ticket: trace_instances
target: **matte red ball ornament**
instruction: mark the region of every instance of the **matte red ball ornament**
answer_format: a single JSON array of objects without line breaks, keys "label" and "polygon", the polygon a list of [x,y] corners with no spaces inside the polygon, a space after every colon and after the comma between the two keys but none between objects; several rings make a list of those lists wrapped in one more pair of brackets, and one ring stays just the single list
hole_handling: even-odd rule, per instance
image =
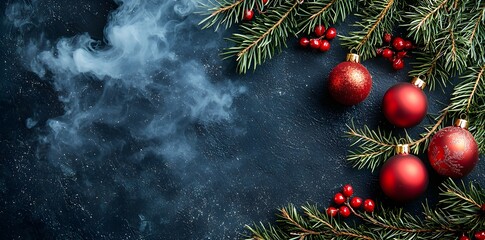
[{"label": "matte red ball ornament", "polygon": [[479,159],[479,154],[478,145],[472,134],[468,130],[468,122],[463,119],[459,119],[455,122],[455,126],[446,127],[437,132],[433,137],[428,148],[428,158],[432,167],[441,175],[454,178],[460,178],[469,174],[476,165]]},{"label": "matte red ball ornament", "polygon": [[383,191],[390,198],[397,201],[402,202],[411,200],[421,195],[426,190],[428,183],[428,174],[425,166],[419,158],[409,153],[409,145],[405,145],[399,144],[396,149],[397,154],[389,159],[382,168],[380,174],[380,184]]},{"label": "matte red ball ornament", "polygon": [[388,121],[397,127],[404,128],[412,127],[420,123],[426,115],[428,103],[426,96],[422,90],[425,86],[425,82],[419,78],[415,77],[411,83],[400,83],[388,89],[383,98],[382,105],[383,112]]},{"label": "matte red ball ornament", "polygon": [[329,74],[329,86],[328,86],[330,94],[338,103],[348,106],[355,105],[363,101],[370,93],[372,85],[372,77],[366,68],[360,63],[359,59],[360,59],[359,55],[351,53],[347,55],[347,61],[338,64]]}]

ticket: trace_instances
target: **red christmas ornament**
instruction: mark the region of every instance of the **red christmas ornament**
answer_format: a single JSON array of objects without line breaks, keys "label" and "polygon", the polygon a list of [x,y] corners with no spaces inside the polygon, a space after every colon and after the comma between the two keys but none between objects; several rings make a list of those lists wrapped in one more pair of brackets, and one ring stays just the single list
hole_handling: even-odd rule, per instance
[{"label": "red christmas ornament", "polygon": [[366,68],[361,64],[359,62],[360,57],[356,54],[347,54],[347,61],[338,64],[329,74],[329,91],[332,97],[338,102],[344,105],[348,105],[348,106],[357,104],[363,101],[370,93],[372,85],[372,77]]},{"label": "red christmas ornament", "polygon": [[351,213],[350,209],[346,206],[341,206],[339,210],[340,215],[345,218],[349,217]]},{"label": "red christmas ornament", "polygon": [[397,127],[406,128],[414,126],[420,123],[427,113],[427,98],[422,90],[426,85],[424,81],[417,77],[413,79],[412,83],[400,83],[388,89],[383,98],[382,104],[383,112],[388,121]]},{"label": "red christmas ornament", "polygon": [[331,217],[335,217],[338,213],[338,209],[337,209],[334,207],[329,207],[326,212],[327,212],[327,215]]},{"label": "red christmas ornament", "polygon": [[476,165],[479,159],[479,154],[478,145],[472,134],[468,130],[468,121],[459,118],[455,123],[455,126],[446,127],[437,132],[433,137],[428,148],[428,157],[432,167],[441,175],[454,178],[460,178],[469,174]]},{"label": "red christmas ornament", "polygon": [[369,199],[366,199],[364,202],[364,210],[367,212],[373,212],[375,208],[375,204],[373,200]]},{"label": "red christmas ornament", "polygon": [[428,183],[428,173],[422,161],[416,156],[409,154],[409,145],[403,145],[399,144],[396,149],[397,154],[389,159],[382,168],[380,174],[380,184],[383,191],[387,196],[397,201],[405,201],[413,199],[419,196],[426,190]]},{"label": "red christmas ornament", "polygon": [[319,37],[324,35],[325,31],[325,27],[322,25],[317,25],[314,29],[314,31],[315,35]]},{"label": "red christmas ornament", "polygon": [[325,38],[329,40],[330,40],[334,39],[337,35],[337,30],[335,28],[331,27],[332,28],[328,28],[327,32],[325,34]]},{"label": "red christmas ornament", "polygon": [[353,187],[349,184],[348,184],[344,186],[342,192],[345,197],[349,197],[353,195]]},{"label": "red christmas ornament", "polygon": [[254,13],[253,10],[249,9],[247,10],[245,10],[244,13],[243,19],[247,21],[253,20],[251,19],[254,17]]},{"label": "red christmas ornament", "polygon": [[362,199],[358,197],[355,197],[351,199],[350,204],[353,208],[359,208],[362,204]]}]

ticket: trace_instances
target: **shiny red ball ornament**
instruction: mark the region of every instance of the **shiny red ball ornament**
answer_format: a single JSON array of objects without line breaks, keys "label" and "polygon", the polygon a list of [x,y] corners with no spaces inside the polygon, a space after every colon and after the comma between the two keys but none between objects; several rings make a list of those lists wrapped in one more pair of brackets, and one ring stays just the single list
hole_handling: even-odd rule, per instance
[{"label": "shiny red ball ornament", "polygon": [[346,199],[342,193],[338,193],[336,194],[335,194],[334,198],[334,202],[338,205],[340,205],[344,203]]},{"label": "shiny red ball ornament", "polygon": [[345,197],[349,197],[353,195],[353,187],[349,184],[348,184],[344,186],[342,190],[342,192]]},{"label": "shiny red ball ornament", "polygon": [[394,200],[402,202],[414,199],[422,194],[426,190],[428,183],[428,174],[425,166],[419,158],[413,155],[409,154],[409,145],[405,145],[399,144],[396,149],[397,154],[389,159],[382,168],[380,174],[380,184],[383,191],[387,196]]},{"label": "shiny red ball ornament", "polygon": [[325,31],[325,27],[322,25],[317,25],[316,27],[315,25],[314,31],[315,35],[319,37],[324,35]]},{"label": "shiny red ball ornament", "polygon": [[374,211],[375,207],[375,205],[374,201],[370,199],[366,199],[364,202],[364,210],[369,213]]},{"label": "shiny red ball ornament", "polygon": [[349,217],[351,214],[351,213],[350,209],[346,206],[341,206],[339,210],[340,215],[345,218]]},{"label": "shiny red ball ornament", "polygon": [[485,231],[478,231],[480,232],[476,232],[474,235],[475,239],[478,240],[485,240]]},{"label": "shiny red ball ornament", "polygon": [[446,127],[437,132],[433,137],[428,148],[428,156],[431,166],[441,175],[454,178],[460,178],[469,174],[476,165],[479,159],[479,154],[478,145],[472,134],[467,130],[468,126],[468,122],[463,119],[459,119],[455,122],[455,126]]},{"label": "shiny red ball ornament", "polygon": [[355,197],[351,199],[350,204],[353,208],[359,208],[362,204],[363,199],[362,201],[362,199],[358,197]]},{"label": "shiny red ball ornament", "polygon": [[310,41],[308,38],[303,37],[301,38],[300,38],[299,42],[300,46],[305,47],[307,47],[309,45]]},{"label": "shiny red ball ornament", "polygon": [[393,41],[392,42],[392,46],[393,46],[395,50],[400,51],[404,49],[405,49],[405,40],[403,38],[399,37],[395,37]]},{"label": "shiny red ball ornament", "polygon": [[426,115],[428,102],[425,94],[422,90],[425,86],[425,82],[419,78],[415,77],[411,83],[400,83],[388,89],[383,98],[382,105],[383,112],[388,121],[394,125],[401,128],[406,128],[414,126],[420,123]]},{"label": "shiny red ball ornament", "polygon": [[328,216],[333,217],[335,217],[338,213],[339,210],[334,207],[329,207],[326,212]]},{"label": "shiny red ball ornament", "polygon": [[319,49],[321,45],[321,40],[319,39],[310,39],[310,47],[314,49]]},{"label": "shiny red ball ornament", "polygon": [[250,9],[246,10],[245,9],[243,19],[247,21],[249,21],[253,19],[254,15],[254,11]]},{"label": "shiny red ball ornament", "polygon": [[334,68],[332,70],[329,75],[329,81],[328,86],[330,94],[334,100],[341,104],[349,106],[355,105],[363,101],[370,93],[372,85],[372,78],[369,72],[363,65],[359,63],[359,55],[355,54],[347,54],[347,61],[340,63]]},{"label": "shiny red ball ornament", "polygon": [[330,40],[334,39],[337,35],[337,31],[336,28],[335,28],[332,27],[328,28],[325,34],[325,38],[329,40]]}]

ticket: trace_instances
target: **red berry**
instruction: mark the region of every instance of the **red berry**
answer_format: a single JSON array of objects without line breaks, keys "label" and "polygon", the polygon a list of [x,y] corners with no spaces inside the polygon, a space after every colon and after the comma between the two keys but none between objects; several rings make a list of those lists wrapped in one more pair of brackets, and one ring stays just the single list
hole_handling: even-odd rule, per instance
[{"label": "red berry", "polygon": [[317,25],[314,29],[314,31],[315,35],[319,37],[324,35],[325,31],[325,27],[322,25]]},{"label": "red berry", "polygon": [[485,204],[482,204],[481,209],[482,212],[485,212]]},{"label": "red berry", "polygon": [[470,238],[464,235],[463,235],[458,239],[461,240],[470,240]]},{"label": "red berry", "polygon": [[388,59],[392,57],[394,53],[391,49],[387,48],[382,51],[382,55],[384,58],[388,58]]},{"label": "red berry", "polygon": [[335,28],[331,27],[327,29],[325,36],[326,39],[330,40],[334,39],[337,35],[337,30]]},{"label": "red berry", "polygon": [[319,49],[321,49],[319,50],[325,52],[329,50],[331,46],[329,42],[326,40],[321,40],[321,45]]},{"label": "red berry", "polygon": [[389,33],[385,33],[383,37],[384,42],[386,43],[390,43],[392,39],[392,35]]},{"label": "red berry", "polygon": [[407,49],[408,50],[413,48],[413,45],[411,41],[407,40],[405,42],[404,40],[405,49]]},{"label": "red berry", "polygon": [[343,191],[342,192],[344,196],[348,197],[352,196],[353,192],[353,187],[349,184],[348,184],[343,187]]},{"label": "red berry", "polygon": [[346,206],[341,206],[339,210],[340,215],[345,218],[349,217],[351,213],[350,209]]},{"label": "red berry", "polygon": [[400,51],[398,52],[397,53],[397,58],[402,58],[407,57],[407,52],[405,51]]},{"label": "red berry", "polygon": [[353,208],[359,208],[362,204],[362,199],[358,197],[355,197],[351,199],[350,204]]},{"label": "red berry", "polygon": [[474,235],[475,239],[478,240],[485,240],[485,231],[478,231],[480,232],[476,232]]},{"label": "red berry", "polygon": [[374,201],[370,199],[366,199],[364,202],[364,210],[367,212],[373,212],[375,207],[375,205]]},{"label": "red berry", "polygon": [[316,49],[320,48],[321,44],[321,40],[319,39],[310,39],[310,46],[311,48]]},{"label": "red berry", "polygon": [[268,0],[262,0],[262,2],[265,6],[268,2]]},{"label": "red berry", "polygon": [[252,9],[247,9],[249,10],[245,10],[244,13],[243,19],[247,21],[253,20],[251,19],[254,17],[254,13]]},{"label": "red berry", "polygon": [[404,49],[405,48],[405,44],[404,39],[401,38],[401,37],[397,37],[393,39],[392,46],[396,49],[394,50],[400,51]]},{"label": "red berry", "polygon": [[392,62],[392,68],[395,70],[400,70],[404,68],[404,60],[400,58],[394,58]]},{"label": "red berry", "polygon": [[329,207],[326,212],[327,212],[327,215],[331,217],[335,217],[338,213],[338,209],[337,209],[334,207]]},{"label": "red berry", "polygon": [[336,194],[335,194],[334,198],[334,202],[338,205],[340,205],[344,203],[346,199],[345,198],[343,194],[342,193],[338,193]]},{"label": "red berry", "polygon": [[376,50],[376,54],[379,56],[383,54],[382,53],[384,49],[383,48],[379,48]]},{"label": "red berry", "polygon": [[309,39],[308,41],[308,38],[303,37],[301,38],[300,38],[299,42],[300,46],[305,47],[307,47],[309,45],[310,41]]}]

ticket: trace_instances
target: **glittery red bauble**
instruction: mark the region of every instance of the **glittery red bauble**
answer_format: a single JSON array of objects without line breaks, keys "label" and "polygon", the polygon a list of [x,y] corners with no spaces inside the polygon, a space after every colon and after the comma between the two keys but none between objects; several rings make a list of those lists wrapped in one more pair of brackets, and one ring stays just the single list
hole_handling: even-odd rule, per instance
[{"label": "glittery red bauble", "polygon": [[383,98],[382,106],[385,117],[394,125],[398,127],[405,128],[414,126],[420,123],[427,113],[427,97],[421,89],[410,83],[400,83],[388,89]]},{"label": "glittery red bauble", "polygon": [[435,134],[430,143],[428,149],[428,156],[431,166],[441,175],[454,178],[460,178],[465,176],[471,172],[478,162],[479,156],[478,145],[471,133],[467,130],[463,128],[454,126],[450,126],[442,129]]},{"label": "glittery red bauble", "polygon": [[329,79],[329,90],[332,97],[338,102],[344,105],[348,105],[348,106],[357,104],[361,102],[369,95],[372,85],[372,78],[369,72],[362,64],[354,62],[347,61],[339,64],[330,72]]},{"label": "glittery red bauble", "polygon": [[422,161],[416,156],[409,154],[399,154],[390,158],[384,165],[381,170],[380,177],[380,184],[382,189],[387,196],[397,201],[405,201],[413,199],[419,196],[426,190],[428,183],[428,173]]}]

